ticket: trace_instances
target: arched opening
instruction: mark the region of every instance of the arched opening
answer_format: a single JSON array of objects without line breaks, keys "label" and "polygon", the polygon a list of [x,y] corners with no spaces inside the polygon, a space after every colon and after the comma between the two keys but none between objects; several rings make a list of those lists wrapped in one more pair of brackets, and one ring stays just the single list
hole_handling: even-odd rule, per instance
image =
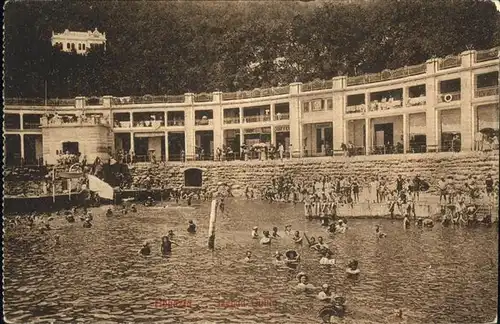
[{"label": "arched opening", "polygon": [[202,185],[202,170],[197,168],[195,168],[185,169],[184,174],[185,186],[188,187],[201,187]]}]

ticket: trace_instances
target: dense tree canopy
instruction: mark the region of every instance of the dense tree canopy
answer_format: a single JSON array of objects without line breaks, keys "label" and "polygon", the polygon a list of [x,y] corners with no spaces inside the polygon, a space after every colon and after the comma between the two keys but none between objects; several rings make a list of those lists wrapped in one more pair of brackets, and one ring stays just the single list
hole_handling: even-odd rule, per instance
[{"label": "dense tree canopy", "polygon": [[[106,95],[182,94],[188,92],[232,91],[287,84],[296,80],[305,82],[317,78],[327,79],[339,75],[351,75],[421,63],[431,57],[441,57],[470,49],[485,49],[500,45],[500,15],[492,2],[475,0],[376,0],[341,4],[332,1],[264,2],[122,2],[118,1],[52,2],[9,2],[5,9],[5,97],[44,97],[44,81],[47,80],[49,97],[101,96]],[[50,38],[53,32],[94,30],[105,31],[108,40],[106,51],[99,47],[86,56],[60,52],[51,47]]]}]

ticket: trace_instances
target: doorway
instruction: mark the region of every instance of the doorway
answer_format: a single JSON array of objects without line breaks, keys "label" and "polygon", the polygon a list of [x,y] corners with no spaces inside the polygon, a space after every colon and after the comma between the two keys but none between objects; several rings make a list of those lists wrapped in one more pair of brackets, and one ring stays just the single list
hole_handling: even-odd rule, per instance
[{"label": "doorway", "polygon": [[386,123],[382,124],[374,124],[376,153],[380,154],[384,154],[391,153],[393,146],[394,142],[393,131],[393,123]]}]

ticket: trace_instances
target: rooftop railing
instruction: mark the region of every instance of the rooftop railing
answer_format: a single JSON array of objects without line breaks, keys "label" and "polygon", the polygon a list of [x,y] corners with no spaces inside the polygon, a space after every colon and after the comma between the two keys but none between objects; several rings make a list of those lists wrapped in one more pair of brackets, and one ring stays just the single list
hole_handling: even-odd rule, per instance
[{"label": "rooftop railing", "polygon": [[146,95],[144,96],[138,96],[116,97],[112,97],[112,104],[116,105],[139,104],[164,103],[185,103],[185,95],[164,95],[156,96]]},{"label": "rooftop railing", "polygon": [[234,92],[222,93],[222,100],[225,101],[245,99],[258,98],[271,96],[278,95],[282,95],[289,94],[289,85],[285,86],[268,88],[264,89],[257,88],[253,90],[243,91]]},{"label": "rooftop railing", "polygon": [[301,91],[303,92],[307,92],[321,90],[328,89],[332,89],[333,85],[333,81],[331,80],[324,80],[316,79],[312,81],[307,83],[306,83],[301,86]]},{"label": "rooftop railing", "polygon": [[[26,105],[41,106],[45,106],[45,100],[42,98],[5,98],[5,105]],[[75,104],[75,99],[48,99],[47,102],[47,106],[74,106]]]},{"label": "rooftop railing", "polygon": [[499,56],[500,47],[498,47],[493,49],[478,51],[476,52],[475,61],[476,63],[485,61],[497,59]]},{"label": "rooftop railing", "polygon": [[201,93],[199,94],[195,94],[194,98],[194,102],[209,102],[213,101],[213,94],[207,93]]},{"label": "rooftop railing", "polygon": [[426,63],[417,65],[407,66],[394,70],[389,70],[387,69],[379,73],[369,74],[352,77],[347,77],[347,86],[352,86],[365,84],[396,79],[402,78],[414,75],[424,74],[426,71]]},{"label": "rooftop railing", "polygon": [[460,56],[456,56],[450,55],[439,61],[438,69],[441,70],[458,67],[461,66],[462,61]]}]

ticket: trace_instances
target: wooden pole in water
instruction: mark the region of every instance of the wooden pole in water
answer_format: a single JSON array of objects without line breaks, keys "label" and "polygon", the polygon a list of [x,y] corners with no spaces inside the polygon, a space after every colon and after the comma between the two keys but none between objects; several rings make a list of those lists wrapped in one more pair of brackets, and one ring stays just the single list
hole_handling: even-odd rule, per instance
[{"label": "wooden pole in water", "polygon": [[216,199],[212,199],[210,218],[209,226],[208,245],[209,249],[214,249],[215,237],[215,224],[216,220],[218,203]]},{"label": "wooden pole in water", "polygon": [[55,189],[55,166],[53,167],[52,178],[52,186],[53,198],[53,202],[54,204],[56,199],[55,194],[56,196]]},{"label": "wooden pole in water", "polygon": [[68,186],[68,197],[71,202],[71,186],[72,184],[71,179],[69,179],[67,180]]}]

